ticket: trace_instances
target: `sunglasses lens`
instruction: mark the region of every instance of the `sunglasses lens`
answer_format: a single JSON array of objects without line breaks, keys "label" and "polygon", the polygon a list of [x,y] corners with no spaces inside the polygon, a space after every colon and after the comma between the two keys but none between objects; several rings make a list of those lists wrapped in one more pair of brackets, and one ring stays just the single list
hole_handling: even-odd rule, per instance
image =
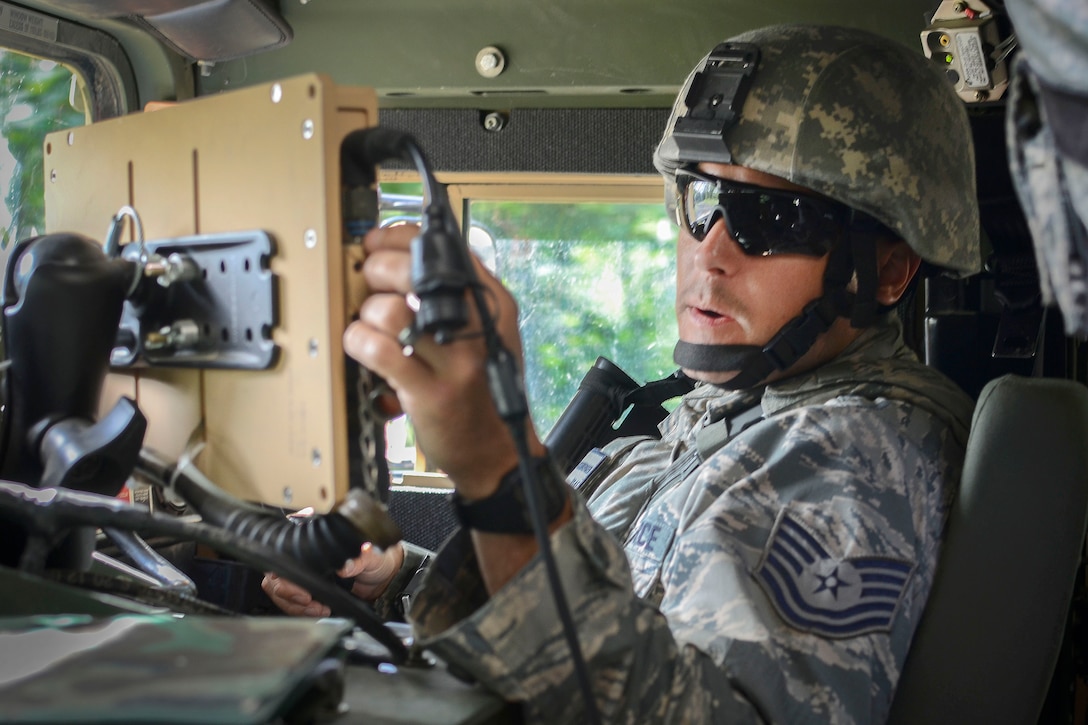
[{"label": "sunglasses lens", "polygon": [[721,211],[719,207],[719,186],[716,181],[700,179],[688,176],[688,181],[682,189],[681,196],[682,202],[680,206],[685,216],[687,226],[695,238],[699,241],[703,240]]},{"label": "sunglasses lens", "polygon": [[778,254],[799,254],[821,258],[830,251],[832,241],[842,232],[841,214],[831,204],[795,193],[739,184],[682,171],[677,174],[678,195],[677,206],[683,223],[697,241],[703,241],[719,216],[723,217],[730,234],[747,254],[755,256]]},{"label": "sunglasses lens", "polygon": [[787,193],[767,192],[748,192],[726,195],[727,217],[735,229],[734,238],[751,254],[798,254],[821,257],[830,251],[831,241],[836,236],[837,226],[834,213],[824,209],[814,200]]}]

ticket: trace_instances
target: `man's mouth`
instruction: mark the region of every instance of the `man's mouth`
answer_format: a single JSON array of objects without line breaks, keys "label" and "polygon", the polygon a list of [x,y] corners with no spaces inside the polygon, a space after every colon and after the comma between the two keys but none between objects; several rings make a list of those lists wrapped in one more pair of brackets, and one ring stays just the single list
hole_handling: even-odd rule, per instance
[{"label": "man's mouth", "polygon": [[688,308],[689,312],[693,318],[706,322],[715,322],[732,319],[728,314],[711,309],[693,305]]}]

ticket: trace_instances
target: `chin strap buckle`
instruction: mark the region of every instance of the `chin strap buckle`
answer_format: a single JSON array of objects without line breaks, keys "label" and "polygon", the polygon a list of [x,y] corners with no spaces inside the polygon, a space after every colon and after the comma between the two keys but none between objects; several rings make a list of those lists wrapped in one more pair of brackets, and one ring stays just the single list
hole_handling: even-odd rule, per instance
[{"label": "chin strap buckle", "polygon": [[768,362],[772,370],[785,370],[798,361],[811,347],[817,337],[828,330],[839,315],[836,304],[830,295],[825,295],[806,305],[801,314],[789,321],[762,350],[763,356]]}]

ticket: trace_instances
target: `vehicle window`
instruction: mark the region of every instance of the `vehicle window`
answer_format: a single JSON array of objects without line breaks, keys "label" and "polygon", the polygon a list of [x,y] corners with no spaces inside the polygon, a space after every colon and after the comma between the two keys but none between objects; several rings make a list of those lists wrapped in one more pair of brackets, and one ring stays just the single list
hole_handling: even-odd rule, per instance
[{"label": "vehicle window", "polygon": [[582,379],[599,355],[608,358],[640,383],[663,377],[673,371],[672,348],[676,338],[674,252],[675,229],[661,203],[528,203],[504,201],[470,201],[468,218],[472,227],[486,231],[493,240],[496,272],[519,301],[520,325],[525,347],[526,384],[533,417],[542,435],[549,430],[574,395]]},{"label": "vehicle window", "polygon": [[[673,371],[672,348],[677,335],[674,308],[675,284],[674,247],[677,230],[660,202],[561,201],[556,203],[516,200],[468,199],[465,207],[469,243],[475,253],[502,280],[518,299],[525,358],[527,392],[534,420],[541,435],[546,435],[577,391],[578,385],[600,355],[609,359],[640,383],[664,377]],[[417,220],[420,212],[420,185],[382,182],[382,224]],[[391,470],[400,471],[415,468],[416,453],[410,424],[399,418],[386,429]]]},{"label": "vehicle window", "polygon": [[16,242],[44,231],[43,140],[48,133],[86,124],[87,120],[83,78],[68,67],[52,60],[36,57],[16,51],[0,49],[0,129],[3,139],[0,149],[0,194],[4,198],[0,210],[0,269],[4,268],[11,248]]}]

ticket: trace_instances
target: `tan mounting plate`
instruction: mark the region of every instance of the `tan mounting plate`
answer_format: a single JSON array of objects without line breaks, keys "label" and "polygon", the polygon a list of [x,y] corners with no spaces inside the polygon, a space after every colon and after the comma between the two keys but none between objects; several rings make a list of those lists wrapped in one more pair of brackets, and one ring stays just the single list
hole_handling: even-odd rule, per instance
[{"label": "tan mounting plate", "polygon": [[337,87],[324,76],[312,74],[206,97],[49,135],[45,143],[46,231],[78,232],[102,242],[112,217],[126,204],[139,212],[146,240],[261,228],[273,237],[276,248],[270,267],[278,279],[280,321],[272,335],[281,352],[275,367],[264,371],[194,370],[153,367],[110,375],[100,403],[106,411],[121,394],[134,398],[150,422],[144,444],[173,459],[184,453],[194,431],[203,430],[204,447],[197,465],[219,486],[241,498],[294,508],[309,506],[323,512],[346,493],[348,480],[348,437],[342,332],[365,292],[352,262],[361,258],[360,248],[343,244],[340,206],[339,145],[346,133],[377,124],[377,99],[372,89]]}]

